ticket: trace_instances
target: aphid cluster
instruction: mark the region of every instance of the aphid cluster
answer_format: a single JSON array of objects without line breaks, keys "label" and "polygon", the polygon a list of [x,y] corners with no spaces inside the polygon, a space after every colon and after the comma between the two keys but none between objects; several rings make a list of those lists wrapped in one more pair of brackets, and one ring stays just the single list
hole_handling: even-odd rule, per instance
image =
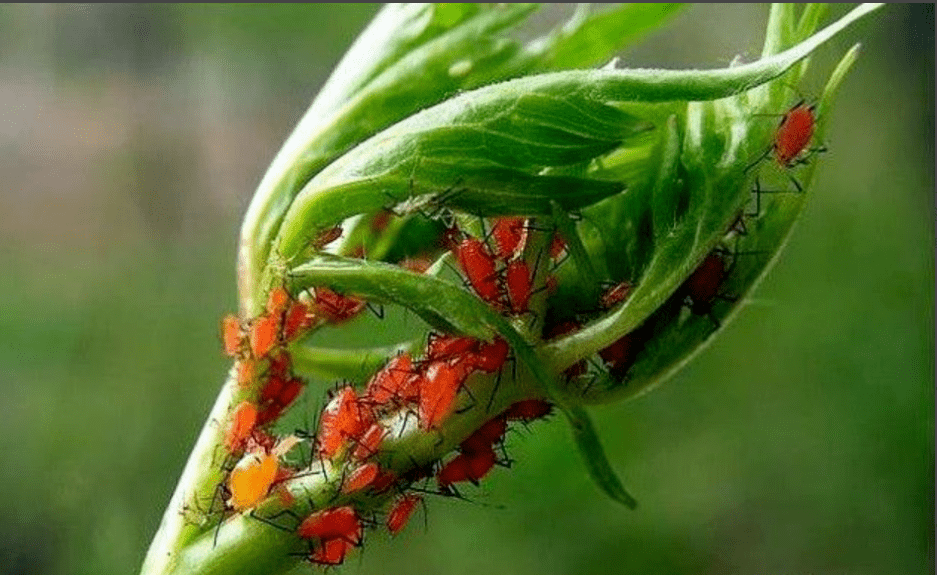
[{"label": "aphid cluster", "polygon": [[[455,484],[480,481],[499,460],[495,450],[501,444],[510,420],[527,422],[550,413],[550,404],[539,401],[522,402],[494,418],[460,444],[459,453],[447,463],[413,468],[399,476],[382,465],[381,445],[391,432],[393,419],[411,420],[415,428],[427,432],[438,429],[453,412],[460,392],[472,395],[465,385],[472,373],[499,374],[510,356],[510,347],[501,337],[489,342],[449,334],[429,333],[423,356],[415,359],[405,352],[392,358],[370,378],[361,391],[347,384],[336,390],[321,413],[312,443],[312,453],[318,460],[331,462],[329,468],[342,470],[334,494],[345,501],[395,490],[398,494],[386,515],[385,526],[392,535],[402,530],[422,497],[409,489],[415,481],[435,477],[441,495],[457,495]],[[293,436],[278,439],[269,432],[269,425],[276,421],[303,390],[304,382],[293,374],[288,345],[317,324],[346,322],[365,307],[365,301],[321,287],[294,299],[283,287],[271,291],[264,314],[245,322],[230,315],[223,320],[224,351],[237,359],[238,384],[250,396],[232,409],[225,424],[224,445],[228,453],[225,478],[219,486],[227,510],[254,514],[252,510],[271,495],[278,495],[285,506],[292,505],[292,495],[282,486],[301,471],[287,467],[280,459],[303,439]],[[325,565],[340,565],[351,548],[361,544],[365,525],[377,524],[351,503],[316,512],[302,519],[292,531],[309,546],[304,555],[310,561]],[[511,264],[521,242],[501,242],[497,256],[481,259]],[[480,244],[461,241],[466,263],[463,269],[478,270],[478,264],[471,254]],[[467,277],[479,280],[481,276],[467,271]],[[473,253],[486,255],[487,246]]]},{"label": "aphid cluster", "polygon": [[[393,357],[359,389],[346,384],[335,390],[320,415],[310,451],[320,461],[319,470],[334,469],[334,505],[299,518],[289,530],[306,543],[303,556],[315,564],[340,565],[352,548],[362,545],[365,528],[380,524],[373,501],[391,500],[382,522],[391,536],[401,532],[423,497],[420,492],[459,497],[458,484],[477,484],[497,465],[509,465],[503,440],[512,422],[526,423],[549,415],[552,405],[539,399],[520,401],[488,420],[458,444],[455,455],[425,465],[411,459],[409,467],[391,464],[387,446],[391,434],[411,430],[429,434],[442,428],[455,409],[461,392],[477,403],[467,383],[473,374],[499,374],[492,400],[511,349],[499,336],[490,342],[450,334],[430,333],[422,357],[403,352]],[[301,440],[295,436],[278,439],[268,429],[296,399],[305,383],[293,374],[288,346],[311,328],[325,323],[339,324],[354,318],[369,304],[362,299],[319,286],[294,298],[283,287],[272,290],[263,315],[244,321],[230,315],[223,320],[224,351],[237,360],[237,382],[249,396],[232,410],[225,424],[224,445],[232,462],[221,487],[227,508],[239,512],[250,510],[275,492],[288,507],[293,496],[280,486],[300,471],[286,467],[280,459]],[[524,216],[493,219],[490,235],[481,240],[448,223],[442,235],[445,249],[451,251],[468,288],[502,315],[513,317],[529,314],[539,256],[532,270],[525,253],[532,228]],[[653,314],[647,323],[599,350],[596,358],[584,359],[564,370],[568,381],[602,371],[623,382],[652,334]],[[698,315],[707,315],[718,325],[711,309],[732,269],[720,250],[708,254],[675,293],[672,301]],[[546,315],[541,336],[548,341],[579,331],[586,322],[627,302],[635,286],[631,281],[606,282],[589,310],[563,310],[565,316]],[[772,154],[784,169],[805,161],[802,154],[812,138],[814,126],[813,108],[798,104],[785,115],[772,145],[759,162]],[[341,226],[322,231],[311,244],[317,251],[342,236]],[[554,230],[547,258],[557,266],[567,246]],[[421,273],[430,266],[429,258],[401,259],[399,266]],[[386,227],[393,212],[388,209],[378,214],[370,225],[374,234]],[[728,233],[744,234],[744,212]],[[546,273],[546,289],[556,288],[556,277]],[[436,481],[436,490],[426,489],[430,481]]]},{"label": "aphid cluster", "polygon": [[[268,496],[271,491],[291,475],[293,471],[280,464],[280,458],[299,442],[294,436],[279,440],[269,433],[269,426],[277,420],[302,392],[305,382],[294,374],[287,345],[314,326],[325,322],[340,323],[353,317],[365,306],[363,301],[339,294],[326,288],[319,288],[298,298],[292,297],[284,287],[278,287],[271,291],[263,314],[244,322],[231,314],[222,320],[222,339],[226,354],[236,359],[237,382],[240,388],[253,397],[244,400],[231,411],[226,422],[223,442],[228,454],[224,466],[226,477],[218,489],[224,496],[226,507],[238,511],[251,509]],[[281,496],[287,497],[285,490],[280,490]]]},{"label": "aphid cluster", "polygon": [[[490,248],[487,242],[463,233],[455,227],[450,227],[444,235],[446,245],[453,253],[469,285],[480,298],[507,315],[521,315],[529,313],[535,271],[523,257],[530,229],[525,217],[503,217],[495,220],[491,232],[495,248]],[[550,259],[557,259],[565,249],[565,243],[558,234],[554,234],[550,248]]]},{"label": "aphid cluster", "polygon": [[[377,461],[382,440],[390,432],[377,418],[394,410],[405,409],[408,402],[415,411],[418,400],[408,400],[399,391],[413,384],[418,396],[422,385],[431,385],[417,363],[400,359],[408,356],[400,355],[386,365],[369,383],[368,390],[359,396],[349,386],[340,390],[324,411],[316,438],[316,446],[320,457],[346,461],[353,470],[341,479],[340,494],[346,496],[362,493],[381,494],[392,490],[398,493],[389,506],[383,524],[393,537],[405,527],[417,505],[424,500],[420,492],[432,493],[424,488],[413,488],[414,482],[435,478],[440,496],[459,496],[454,484],[465,482],[477,484],[499,462],[496,449],[503,451],[503,441],[510,421],[526,423],[550,415],[553,406],[541,400],[526,400],[516,403],[483,425],[460,444],[457,455],[446,463],[413,467],[399,477],[389,470],[382,469]],[[342,564],[349,550],[362,544],[365,526],[376,526],[380,523],[352,503],[313,512],[300,521],[294,532],[309,545],[304,555],[310,562],[328,566]],[[457,344],[436,346],[435,353],[459,352],[447,359],[437,356],[433,361],[470,361],[469,351]],[[462,338],[440,335],[450,343]],[[374,403],[376,398],[382,398],[382,403]]]}]

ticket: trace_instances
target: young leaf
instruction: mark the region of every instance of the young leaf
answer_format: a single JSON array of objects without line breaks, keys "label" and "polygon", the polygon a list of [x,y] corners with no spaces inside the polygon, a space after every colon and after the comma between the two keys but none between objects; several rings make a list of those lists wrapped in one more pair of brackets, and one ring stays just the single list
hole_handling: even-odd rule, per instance
[{"label": "young leaf", "polygon": [[636,509],[638,503],[625,489],[608,460],[590,417],[581,407],[574,407],[569,413],[569,421],[575,443],[582,457],[590,476],[603,491],[612,499],[632,509]]}]

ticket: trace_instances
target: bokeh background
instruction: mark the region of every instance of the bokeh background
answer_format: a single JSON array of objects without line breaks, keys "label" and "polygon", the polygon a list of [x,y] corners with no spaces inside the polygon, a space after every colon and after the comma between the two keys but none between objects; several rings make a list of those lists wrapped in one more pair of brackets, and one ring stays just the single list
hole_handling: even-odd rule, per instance
[{"label": "bokeh background", "polygon": [[[236,305],[234,265],[237,229],[255,184],[335,63],[378,7],[374,5],[112,5],[0,5],[0,384],[2,388],[0,491],[0,574],[135,574],[227,368],[217,335],[218,319]],[[756,301],[702,354],[664,386],[636,401],[594,410],[611,459],[642,506],[632,513],[608,501],[589,481],[560,419],[508,437],[515,467],[495,470],[471,503],[433,499],[424,529],[421,516],[395,541],[378,534],[341,569],[347,573],[442,573],[911,574],[934,573],[934,7],[930,5],[890,5],[819,51],[814,70],[827,72],[849,45],[860,40],[865,48],[840,94],[812,198],[781,261],[754,295]],[[726,65],[736,53],[757,57],[767,12],[765,4],[692,6],[623,57],[627,66],[712,67]],[[821,86],[818,73],[801,88],[815,95]]]}]

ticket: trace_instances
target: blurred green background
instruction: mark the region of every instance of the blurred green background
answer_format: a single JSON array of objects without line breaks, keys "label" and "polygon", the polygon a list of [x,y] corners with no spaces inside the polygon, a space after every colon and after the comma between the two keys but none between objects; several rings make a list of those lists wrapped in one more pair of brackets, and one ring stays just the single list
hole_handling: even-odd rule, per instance
[{"label": "blurred green background", "polygon": [[[6,461],[0,468],[0,574],[135,574],[227,368],[217,336],[218,320],[236,305],[234,266],[237,231],[253,187],[335,63],[378,7],[374,5],[113,5],[0,5],[0,254],[6,270],[0,277],[0,370],[5,398],[0,427]],[[841,91],[812,198],[781,261],[754,295],[755,301],[704,353],[664,386],[637,401],[594,410],[611,459],[642,506],[634,513],[608,501],[589,481],[560,419],[508,436],[515,467],[495,470],[469,503],[433,498],[425,531],[421,515],[395,542],[378,533],[341,570],[348,573],[434,573],[914,574],[934,572],[934,15],[932,5],[890,5],[819,51],[813,71],[826,73],[852,42],[862,41],[864,51]],[[701,5],[690,8],[623,57],[625,66],[725,66],[737,52],[751,60],[759,54],[767,5]],[[802,90],[817,94],[819,73]]]}]

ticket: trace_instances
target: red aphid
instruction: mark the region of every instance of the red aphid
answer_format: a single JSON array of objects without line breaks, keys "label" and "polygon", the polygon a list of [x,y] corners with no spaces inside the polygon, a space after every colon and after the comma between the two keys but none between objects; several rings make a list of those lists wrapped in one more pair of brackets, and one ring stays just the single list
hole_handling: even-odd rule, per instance
[{"label": "red aphid", "polygon": [[629,281],[624,281],[607,290],[600,298],[600,302],[603,308],[608,309],[628,298],[634,286]]},{"label": "red aphid", "polygon": [[370,412],[361,405],[353,387],[345,387],[333,398],[323,411],[317,437],[319,453],[323,456],[330,459],[338,451],[347,439],[359,437],[372,423]]},{"label": "red aphid", "polygon": [[399,261],[399,266],[405,269],[407,269],[416,273],[423,273],[433,264],[432,260],[426,257],[409,257]]},{"label": "red aphid", "polygon": [[376,452],[388,430],[378,423],[374,423],[368,429],[358,440],[353,455],[356,459],[362,460],[368,458]]},{"label": "red aphid", "polygon": [[486,475],[494,465],[497,459],[493,449],[489,449],[476,452],[467,452],[461,453],[442,467],[436,477],[440,487],[446,489],[454,483],[466,481],[476,483]]},{"label": "red aphid", "polygon": [[281,387],[277,390],[277,394],[273,399],[274,402],[284,407],[289,406],[302,391],[304,384],[302,379],[294,377],[285,381]]},{"label": "red aphid", "polygon": [[387,226],[393,214],[390,210],[383,209],[372,218],[371,227],[372,231],[377,232],[383,231]]},{"label": "red aphid", "polygon": [[478,346],[478,350],[472,357],[472,366],[478,370],[487,373],[494,373],[500,370],[506,361],[510,350],[508,343],[497,336],[492,343],[479,342]]},{"label": "red aphid", "polygon": [[348,255],[353,258],[366,259],[367,255],[366,246],[362,244],[358,244]]},{"label": "red aphid", "polygon": [[442,234],[441,243],[445,248],[454,252],[457,251],[462,236],[462,232],[456,226],[452,226],[445,229]]},{"label": "red aphid", "polygon": [[428,361],[439,360],[446,360],[465,357],[475,352],[479,343],[477,339],[461,336],[445,335],[441,335],[434,333],[430,333],[426,350],[426,355],[425,359]]},{"label": "red aphid", "polygon": [[316,538],[322,540],[340,539],[354,545],[359,544],[362,538],[362,527],[356,511],[350,506],[344,506],[311,513],[297,528],[296,532],[299,537],[306,539]]},{"label": "red aphid", "polygon": [[397,477],[392,471],[381,469],[376,477],[370,486],[373,492],[378,493],[382,493],[391,487],[397,479]]},{"label": "red aphid", "polygon": [[502,440],[507,428],[507,423],[505,417],[496,417],[486,423],[460,444],[462,453],[476,453],[491,450],[493,445]]},{"label": "red aphid", "polygon": [[468,480],[476,482],[483,478],[494,466],[497,460],[495,453],[492,449],[469,453],[469,475]]},{"label": "red aphid", "polygon": [[434,361],[427,367],[420,392],[419,403],[419,420],[423,429],[433,429],[448,416],[451,411],[459,390],[469,373],[469,370],[464,362]]},{"label": "red aphid", "polygon": [[496,255],[501,259],[506,261],[510,259],[519,251],[523,250],[526,244],[527,230],[524,217],[504,217],[496,220],[492,229],[492,237],[494,238],[496,247]]},{"label": "red aphid", "polygon": [[330,566],[335,566],[343,564],[345,558],[350,549],[355,546],[342,539],[329,539],[323,541],[312,553],[309,558],[310,561],[319,565]]},{"label": "red aphid", "polygon": [[387,528],[391,535],[396,535],[405,527],[417,504],[422,501],[422,497],[414,494],[405,494],[396,501],[388,514],[386,521]]},{"label": "red aphid", "polygon": [[252,353],[254,358],[260,358],[265,356],[276,345],[279,333],[279,317],[276,315],[266,315],[256,318],[252,323],[250,329],[250,344]]},{"label": "red aphid", "polygon": [[548,275],[545,280],[545,284],[546,290],[549,295],[555,294],[558,288],[558,281],[555,275]]},{"label": "red aphid", "polygon": [[559,258],[566,248],[566,243],[564,239],[558,234],[560,233],[555,233],[552,239],[549,252],[551,259],[555,259]]},{"label": "red aphid", "polygon": [[284,317],[283,326],[283,334],[284,340],[289,341],[293,339],[312,324],[309,306],[305,303],[300,301],[294,301],[289,304]]},{"label": "red aphid", "polygon": [[318,234],[311,243],[312,247],[316,250],[320,250],[327,245],[340,238],[343,232],[341,226],[335,226],[335,227],[324,230],[318,233]]},{"label": "red aphid", "polygon": [[466,237],[456,246],[455,251],[457,259],[470,284],[476,293],[484,300],[490,303],[500,304],[500,291],[494,256],[485,243],[476,238]]},{"label": "red aphid", "polygon": [[378,464],[373,462],[364,464],[355,469],[348,477],[344,483],[342,490],[342,494],[349,494],[358,492],[366,488],[374,482],[378,476],[380,470]]},{"label": "red aphid", "polygon": [[783,167],[789,167],[798,155],[809,145],[814,132],[816,121],[814,114],[815,106],[807,106],[800,102],[788,111],[784,116],[776,132],[773,147],[775,156],[779,164]]},{"label": "red aphid", "polygon": [[469,474],[468,456],[464,454],[460,454],[441,467],[436,476],[437,483],[443,490],[455,483],[468,480]]},{"label": "red aphid", "polygon": [[340,323],[349,320],[358,314],[365,306],[367,302],[355,297],[342,295],[324,287],[315,288],[315,300],[318,311],[323,315],[326,320],[332,323]]},{"label": "red aphid", "polygon": [[271,374],[268,379],[267,382],[261,390],[260,397],[261,404],[272,402],[276,401],[285,386],[288,379],[285,377],[278,374]]},{"label": "red aphid", "polygon": [[258,416],[258,410],[256,406],[248,401],[244,401],[237,406],[233,412],[225,436],[224,443],[229,452],[237,452],[243,448],[247,440],[251,435],[257,422]]},{"label": "red aphid", "polygon": [[403,392],[408,380],[416,376],[417,372],[413,368],[411,357],[405,352],[394,357],[368,381],[365,393],[365,397],[376,405],[383,405],[395,398],[404,401],[410,398],[403,398]]},{"label": "red aphid", "polygon": [[518,420],[526,422],[545,417],[551,413],[553,408],[551,404],[545,401],[537,399],[530,399],[517,402],[511,405],[502,415],[506,420]]},{"label": "red aphid", "polygon": [[269,364],[268,366],[267,375],[272,378],[277,377],[287,379],[291,372],[291,357],[288,351],[284,349],[279,349],[277,352],[268,357]]},{"label": "red aphid", "polygon": [[628,370],[633,363],[640,348],[635,332],[632,332],[620,338],[607,347],[599,351],[600,357],[605,361],[610,372],[613,376],[620,379]]},{"label": "red aphid", "polygon": [[[282,382],[276,390],[276,395],[272,397],[264,407],[258,418],[258,424],[263,425],[271,421],[278,419],[284,410],[291,405],[291,404],[302,391],[304,384],[303,380],[299,378],[291,378]],[[273,390],[263,393],[270,386],[269,382],[262,392],[262,399],[271,396]]]},{"label": "red aphid", "polygon": [[[271,453],[276,446],[277,442],[277,438],[258,427],[255,427],[252,432],[246,443],[246,451],[262,451],[265,453]],[[282,467],[278,472],[278,476]]]},{"label": "red aphid", "polygon": [[721,257],[714,253],[709,253],[701,264],[689,277],[684,283],[683,288],[692,301],[695,312],[708,306],[717,295],[726,273],[725,265]]},{"label": "red aphid", "polygon": [[230,314],[223,318],[222,323],[222,335],[224,350],[227,355],[233,357],[237,355],[241,349],[244,341],[244,334],[239,320],[237,316]]},{"label": "red aphid", "polygon": [[532,283],[532,279],[529,267],[526,261],[522,259],[516,259],[509,262],[505,270],[505,284],[508,297],[508,302],[512,313],[519,314],[528,312],[528,305],[531,295]]}]

